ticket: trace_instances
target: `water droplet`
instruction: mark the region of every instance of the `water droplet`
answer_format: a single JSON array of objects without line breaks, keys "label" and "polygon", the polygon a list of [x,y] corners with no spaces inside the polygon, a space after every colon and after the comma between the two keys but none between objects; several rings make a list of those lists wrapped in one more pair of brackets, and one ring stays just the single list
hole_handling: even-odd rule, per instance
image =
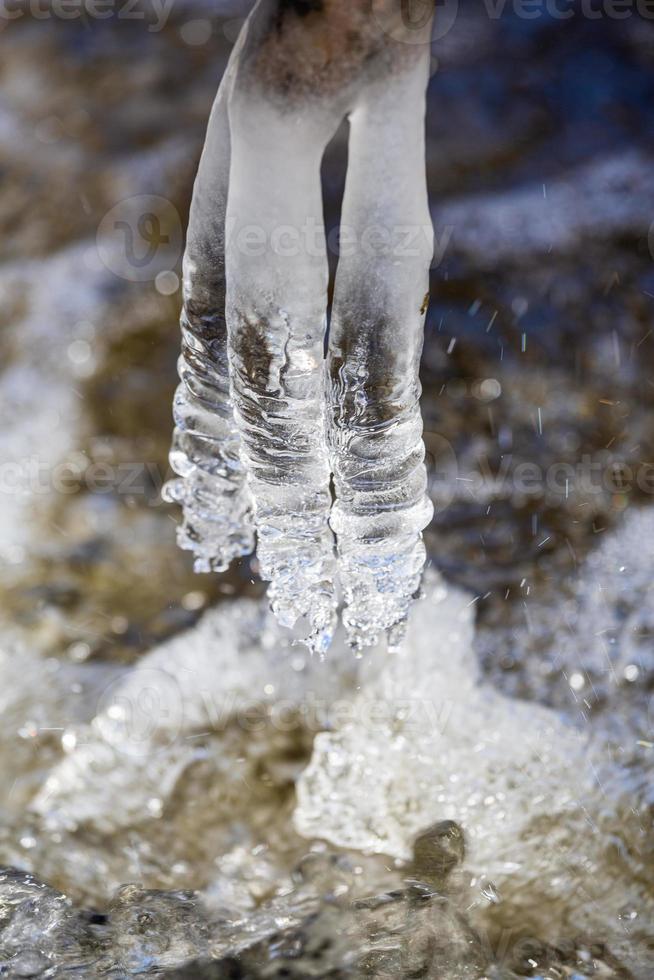
[{"label": "water droplet", "polygon": [[203,591],[196,590],[188,593],[183,596],[181,603],[184,609],[188,611],[196,611],[202,608],[206,603],[206,595]]},{"label": "water droplet", "polygon": [[208,42],[212,33],[212,23],[207,19],[196,19],[185,22],[180,29],[180,36],[185,43],[191,46],[200,46]]},{"label": "water droplet", "polygon": [[67,352],[68,357],[71,362],[76,365],[86,364],[91,356],[91,346],[86,340],[78,339],[72,342],[68,347]]},{"label": "water droplet", "polygon": [[177,292],[179,285],[179,278],[175,272],[169,270],[158,273],[155,278],[155,287],[160,294],[167,296],[172,295]]},{"label": "water droplet", "polygon": [[583,675],[579,672],[575,672],[569,676],[569,684],[572,690],[577,692],[582,690],[585,685],[585,679]]}]

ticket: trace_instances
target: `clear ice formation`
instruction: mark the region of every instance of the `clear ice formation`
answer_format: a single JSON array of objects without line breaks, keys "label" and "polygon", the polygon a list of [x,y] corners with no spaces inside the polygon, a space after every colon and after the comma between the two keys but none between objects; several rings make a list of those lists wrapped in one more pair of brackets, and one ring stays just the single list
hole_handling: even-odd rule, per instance
[{"label": "clear ice formation", "polygon": [[240,441],[234,417],[230,393],[225,314],[225,289],[224,229],[229,175],[230,148],[225,91],[230,75],[229,67],[211,113],[207,138],[198,171],[189,219],[188,239],[184,258],[183,281],[184,303],[181,318],[182,350],[178,365],[180,380],[173,406],[175,428],[169,462],[179,478],[166,485],[165,496],[183,506],[183,520],[178,529],[178,544],[183,548],[194,552],[196,572],[223,571],[235,557],[250,553],[255,542],[251,523],[251,500],[239,451]]},{"label": "clear ice formation", "polygon": [[[409,858],[414,835],[434,820],[458,820],[466,828],[468,865],[476,872],[500,884],[508,874],[514,878],[520,874],[510,856],[517,838],[526,843],[532,823],[558,812],[560,826],[564,826],[589,791],[593,773],[583,761],[588,743],[547,708],[505,698],[481,680],[474,653],[474,609],[469,596],[429,575],[426,584],[426,596],[412,612],[408,641],[400,650],[363,663],[359,676],[360,692],[344,724],[315,736],[312,762],[300,778],[295,822],[299,832],[308,837],[318,835],[343,847]],[[520,805],[521,794],[534,791],[529,807]],[[569,766],[577,773],[574,782],[564,775]],[[510,820],[506,835],[499,829]],[[523,863],[532,871],[534,861]]]},{"label": "clear ice formation", "polygon": [[[258,745],[261,753],[271,751],[275,732],[289,731],[288,719],[305,706],[310,729],[320,725],[323,711],[350,690],[354,662],[343,645],[335,642],[329,664],[299,652],[291,634],[280,626],[264,603],[246,599],[223,604],[207,612],[194,628],[158,646],[134,666],[114,677],[95,698],[88,699],[96,708],[95,716],[67,729],[66,754],[50,774],[33,801],[33,809],[41,815],[49,829],[61,830],[85,824],[107,834],[142,821],[149,799],[158,798],[167,804],[182,774],[204,755],[197,739],[203,735],[217,738],[213,753],[220,758],[222,787],[243,780],[243,768],[234,761]],[[8,718],[25,710],[19,695],[6,702],[0,694],[0,708]],[[0,685],[16,676],[18,659],[4,661],[0,654]],[[250,721],[253,711],[269,716],[271,724],[264,727]],[[225,792],[228,810],[234,808],[229,793]]]},{"label": "clear ice formation", "polygon": [[[425,554],[421,536],[433,513],[427,496],[418,373],[433,239],[426,191],[424,134],[425,92],[429,69],[429,21],[406,36],[382,17],[339,3],[308,13],[292,3],[260,2],[242,30],[214,104],[193,196],[184,266],[183,349],[174,412],[176,427],[170,461],[179,478],[168,485],[167,496],[184,507],[178,543],[195,553],[197,571],[222,570],[234,558],[252,551],[255,530],[261,577],[270,582],[269,598],[280,623],[289,627],[301,620],[310,648],[323,652],[332,640],[340,585],[349,640],[356,648],[373,645],[383,632],[399,641],[411,601],[419,588]],[[354,234],[355,248],[341,250],[326,354],[328,268],[323,224],[320,167],[326,146],[346,116],[350,124],[349,161],[342,222]]]},{"label": "clear ice formation", "polygon": [[[645,872],[651,853],[651,780],[605,746],[607,719],[594,719],[581,734],[549,707],[505,697],[480,675],[474,649],[474,604],[469,595],[428,574],[424,599],[412,608],[406,643],[396,653],[380,650],[377,657],[355,661],[337,637],[328,664],[297,649],[262,601],[238,600],[208,611],[194,628],[157,647],[102,693],[95,718],[68,727],[63,738],[65,754],[34,795],[34,784],[22,788],[20,802],[54,834],[79,829],[90,836],[138,830],[157,802],[154,818],[179,806],[180,787],[204,754],[213,758],[220,778],[220,800],[212,809],[212,823],[224,826],[224,852],[235,846],[229,831],[245,780],[254,782],[262,758],[270,758],[291,717],[301,718],[314,739],[312,760],[296,784],[295,828],[307,839],[319,839],[352,852],[376,852],[405,861],[417,832],[439,821],[456,820],[466,835],[464,877],[472,890],[465,904],[481,913],[496,906],[504,917],[553,940],[564,934],[605,936],[613,952],[635,957],[654,942],[651,924],[654,893]],[[645,583],[648,555],[634,544],[651,537],[654,517],[636,515],[606,540],[602,553],[580,569],[580,581],[592,577],[612,617],[624,611],[629,584]],[[583,618],[575,635],[584,654],[597,642],[594,623]],[[542,656],[550,664],[557,655],[567,626],[563,625]],[[266,727],[252,726],[251,712],[257,696],[268,719]],[[19,706],[3,705],[13,739]],[[620,742],[635,745],[640,734],[634,726]],[[616,711],[625,691],[615,690],[610,714]],[[0,660],[0,682],[13,662]],[[60,717],[48,709],[50,725]],[[316,695],[322,708],[315,717]]]},{"label": "clear ice formation", "polygon": [[[467,908],[488,909],[501,904],[505,922],[528,923],[534,934],[554,940],[566,929],[580,935],[602,934],[614,953],[620,953],[640,978],[644,961],[651,973],[651,892],[635,870],[651,854],[651,789],[635,776],[619,748],[612,754],[600,729],[578,731],[549,707],[505,697],[480,675],[474,651],[474,604],[467,595],[427,575],[424,600],[414,605],[403,649],[361,662],[358,695],[333,729],[316,735],[311,762],[296,785],[295,828],[309,839],[317,837],[344,849],[408,859],[416,833],[433,822],[455,820],[465,829],[466,842],[465,868],[472,890]],[[614,565],[604,573],[604,603],[619,608],[621,584]],[[584,650],[593,642],[595,629],[586,622],[574,636]],[[614,540],[614,551],[632,529],[626,527]],[[607,890],[603,875],[609,861],[612,887]],[[553,640],[553,653],[558,649],[561,633]],[[612,862],[612,847],[622,856]]]}]

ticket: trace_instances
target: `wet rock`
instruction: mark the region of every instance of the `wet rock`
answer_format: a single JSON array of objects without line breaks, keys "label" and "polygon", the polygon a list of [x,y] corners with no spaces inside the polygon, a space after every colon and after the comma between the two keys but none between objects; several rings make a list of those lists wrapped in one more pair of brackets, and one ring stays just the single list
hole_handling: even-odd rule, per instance
[{"label": "wet rock", "polygon": [[409,867],[410,873],[418,879],[438,883],[443,882],[454,869],[462,863],[465,855],[465,842],[463,830],[455,821],[445,819],[422,831],[416,838],[413,845],[413,859]]},{"label": "wet rock", "polygon": [[164,968],[181,966],[191,960],[207,955],[209,942],[209,924],[197,895],[189,892],[164,893],[129,885],[120,889],[109,910],[114,957],[129,975],[137,972],[149,963]]},{"label": "wet rock", "polygon": [[79,971],[90,968],[100,954],[100,943],[91,926],[62,893],[56,891],[32,875],[10,868],[0,869],[0,970],[3,976],[18,978],[53,974],[47,972],[64,964]]}]

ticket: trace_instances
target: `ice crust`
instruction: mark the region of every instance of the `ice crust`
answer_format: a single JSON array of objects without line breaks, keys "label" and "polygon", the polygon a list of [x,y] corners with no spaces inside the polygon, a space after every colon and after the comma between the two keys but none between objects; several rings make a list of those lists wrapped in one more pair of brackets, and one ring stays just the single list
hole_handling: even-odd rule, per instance
[{"label": "ice crust", "polygon": [[[210,756],[223,799],[214,813],[216,822],[230,822],[243,778],[256,780],[257,762],[275,754],[276,721],[294,713],[314,736],[312,760],[296,782],[295,828],[302,836],[356,852],[378,853],[405,862],[418,832],[440,821],[453,820],[465,833],[464,877],[470,889],[469,907],[482,911],[497,906],[506,921],[514,907],[522,925],[555,942],[560,930],[610,935],[611,949],[636,961],[652,938],[647,923],[653,895],[638,873],[652,845],[647,816],[652,791],[629,771],[629,759],[606,751],[602,719],[580,731],[551,708],[506,697],[480,675],[474,650],[475,598],[428,573],[424,599],[414,605],[405,644],[397,652],[379,649],[361,661],[354,658],[340,634],[326,663],[301,652],[262,601],[238,600],[208,612],[194,629],[164,644],[98,694],[98,711],[92,723],[73,726],[75,739],[34,800],[32,809],[51,833],[77,829],[111,834],[147,820],[153,798],[162,813],[171,803],[181,776]],[[652,516],[634,512],[579,571],[580,581],[587,577],[613,617],[622,606],[628,586],[615,561],[628,550],[635,595],[643,597],[645,557],[635,544],[651,532]],[[576,639],[592,661],[595,617],[581,612]],[[243,723],[254,705],[270,722],[254,729]],[[324,708],[318,718],[306,710],[317,696]],[[617,884],[607,891],[606,878]]]},{"label": "ice crust", "polygon": [[[411,618],[407,643],[394,654],[382,654],[362,669],[369,674],[353,707],[351,720],[336,731],[317,735],[312,761],[300,780],[295,824],[302,834],[321,836],[342,846],[407,858],[415,833],[436,820],[455,819],[466,828],[471,866],[490,877],[515,872],[514,845],[541,817],[554,818],[561,826],[580,807],[584,792],[584,740],[546,708],[505,698],[481,680],[473,652],[474,608],[469,595],[432,579],[425,600],[417,604]],[[376,711],[385,722],[371,727],[368,719]],[[573,766],[577,778],[572,783],[566,774]]]},{"label": "ice crust", "polygon": [[313,698],[325,706],[347,686],[352,673],[352,658],[341,642],[335,645],[329,666],[300,651],[290,633],[280,628],[265,603],[241,600],[208,612],[194,628],[155,649],[133,668],[113,678],[96,696],[96,713],[89,725],[71,728],[70,752],[54,770],[36,797],[32,808],[43,816],[51,829],[89,825],[108,833],[148,818],[147,801],[155,797],[164,806],[171,796],[180,776],[207,753],[194,738],[215,735],[219,741],[212,743],[227,782],[241,776],[231,772],[238,749],[261,741],[263,753],[272,739],[269,728],[250,721],[250,715],[273,713],[283,731],[290,714]]}]

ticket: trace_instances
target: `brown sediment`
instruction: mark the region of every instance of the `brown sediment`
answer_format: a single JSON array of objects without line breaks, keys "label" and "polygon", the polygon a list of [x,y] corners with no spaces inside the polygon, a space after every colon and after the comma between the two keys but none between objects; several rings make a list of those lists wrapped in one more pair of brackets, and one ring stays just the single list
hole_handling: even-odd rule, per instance
[{"label": "brown sediment", "polygon": [[288,110],[301,101],[347,94],[349,87],[358,81],[364,71],[372,77],[399,70],[415,55],[416,43],[403,43],[402,27],[389,29],[387,3],[373,4],[365,0],[279,0],[273,22],[254,43],[246,70],[248,77],[271,98]]},{"label": "brown sediment", "polygon": [[319,13],[324,11],[324,4],[323,0],[280,0],[277,13],[276,26],[277,30],[281,32],[283,28],[286,14],[291,13],[301,17],[306,16],[311,13]]},{"label": "brown sediment", "polygon": [[[176,298],[158,300],[150,311],[144,311],[144,319],[136,328],[109,340],[97,370],[83,385],[84,404],[89,413],[94,436],[124,442],[142,438],[144,432],[148,432],[148,441],[154,445],[152,457],[161,468],[166,466],[170,426],[169,404],[176,382],[175,365],[178,352],[177,338],[169,327],[177,312]],[[146,364],[148,384],[144,383]]]},{"label": "brown sediment", "polygon": [[[347,425],[363,426],[375,426],[395,420],[407,407],[407,388],[405,380],[405,371],[398,368],[398,341],[391,322],[386,317],[379,315],[375,331],[362,331],[353,325],[341,329],[329,357],[329,376],[332,387],[340,392],[337,406],[333,406],[333,413],[348,420]],[[362,377],[355,377],[348,371],[347,364],[366,365],[366,374]],[[361,393],[365,396],[364,408],[356,402]]]},{"label": "brown sediment", "polygon": [[0,306],[0,373],[5,370],[18,359],[20,353],[19,332],[16,325],[21,323],[28,311],[28,301],[23,291],[17,286],[15,290],[7,289],[3,291],[3,302]]},{"label": "brown sediment", "polygon": [[239,316],[240,325],[232,341],[232,352],[239,359],[241,372],[257,390],[265,390],[267,386],[273,357],[268,345],[265,324],[260,322],[254,322],[245,316]]}]

